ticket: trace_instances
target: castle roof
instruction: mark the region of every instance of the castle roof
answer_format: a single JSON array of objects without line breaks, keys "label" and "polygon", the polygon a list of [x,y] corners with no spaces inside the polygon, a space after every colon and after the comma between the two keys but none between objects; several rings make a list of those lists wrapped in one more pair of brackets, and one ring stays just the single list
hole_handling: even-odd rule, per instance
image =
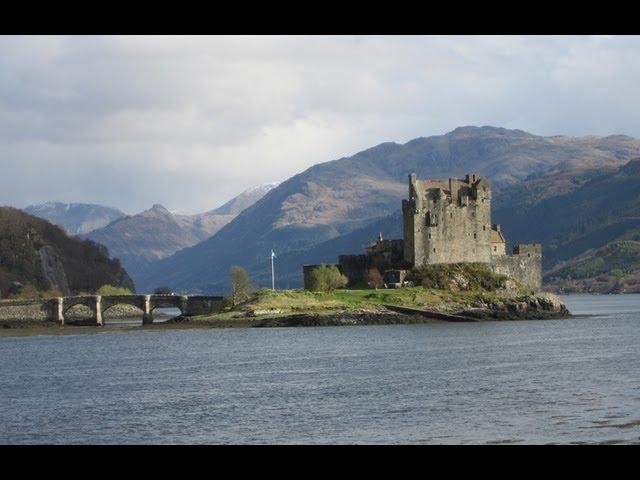
[{"label": "castle roof", "polygon": [[491,241],[491,243],[506,243],[506,241],[501,231],[499,231],[495,229],[491,229],[490,237]]}]

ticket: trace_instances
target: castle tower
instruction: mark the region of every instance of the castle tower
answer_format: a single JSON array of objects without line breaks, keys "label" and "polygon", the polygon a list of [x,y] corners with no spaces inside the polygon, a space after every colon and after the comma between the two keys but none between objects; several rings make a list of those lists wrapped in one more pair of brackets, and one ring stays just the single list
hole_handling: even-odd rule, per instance
[{"label": "castle tower", "polygon": [[436,263],[479,262],[490,263],[492,255],[491,190],[489,182],[474,173],[466,174],[465,179],[431,180],[418,180],[414,172],[409,177],[409,199],[403,201],[404,259],[416,267]]}]

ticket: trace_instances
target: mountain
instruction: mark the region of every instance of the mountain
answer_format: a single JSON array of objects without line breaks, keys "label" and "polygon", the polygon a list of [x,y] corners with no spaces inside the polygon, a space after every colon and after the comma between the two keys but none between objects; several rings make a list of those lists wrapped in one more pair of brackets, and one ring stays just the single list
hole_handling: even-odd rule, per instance
[{"label": "mountain", "polygon": [[118,219],[126,216],[126,214],[119,210],[111,207],[93,204],[52,202],[48,202],[43,204],[27,206],[24,210],[25,212],[44,219],[63,228],[69,235],[85,234],[94,230],[101,228]]},{"label": "mountain", "polygon": [[[610,292],[615,291],[639,291],[640,267],[640,185],[640,158],[636,158],[612,171],[608,169],[602,170],[583,183],[562,193],[531,202],[523,200],[526,196],[515,200],[510,207],[504,205],[496,211],[494,217],[503,221],[505,233],[516,241],[531,241],[542,242],[544,246],[545,282],[557,290]],[[548,178],[550,184],[554,179]]]},{"label": "mountain", "polygon": [[[640,154],[640,141],[626,136],[598,137],[541,137],[522,131],[491,127],[460,127],[445,135],[418,138],[403,144],[385,143],[348,157],[316,165],[280,184],[209,239],[153,264],[137,281],[145,290],[164,283],[177,290],[190,291],[223,292],[228,290],[228,272],[231,264],[246,267],[256,285],[270,285],[270,252],[273,247],[278,257],[278,286],[301,286],[301,263],[315,263],[330,256],[334,262],[338,253],[360,253],[364,238],[382,225],[398,232],[397,217],[402,199],[407,196],[407,175],[413,171],[421,178],[463,177],[465,173],[476,172],[492,181],[495,203],[509,205],[511,198],[501,197],[503,191],[520,194],[516,187],[524,181],[531,182],[556,168],[560,172],[566,172],[570,183],[577,174],[585,176],[584,184],[597,169],[614,169]],[[557,193],[543,184],[535,187],[529,203]],[[366,229],[377,222],[379,227]]]},{"label": "mountain", "polygon": [[84,236],[107,247],[113,258],[119,258],[123,265],[135,280],[151,263],[165,258],[182,249],[196,244],[210,237],[233,219],[245,206],[253,203],[276,185],[269,184],[247,190],[220,207],[204,213],[192,215],[174,214],[158,203],[150,209],[135,215],[122,217],[102,228],[90,232]]},{"label": "mountain", "polygon": [[255,203],[267,193],[274,188],[278,186],[278,182],[274,182],[250,188],[246,190],[220,207],[212,211],[214,213],[220,215],[236,215]]},{"label": "mountain", "polygon": [[503,205],[494,211],[494,219],[502,224],[507,236],[514,242],[528,242],[535,241],[544,244],[545,266],[549,269],[559,262],[565,261],[582,253],[591,248],[601,246],[635,227],[640,220],[638,213],[640,206],[640,158],[631,161],[612,171],[605,171],[577,187],[566,192],[529,203],[522,197],[512,197],[511,205]]},{"label": "mountain", "polygon": [[84,292],[92,293],[105,284],[128,288],[134,291],[134,284],[118,260],[110,259],[107,250],[91,241],[71,237],[61,228],[52,224],[45,220],[11,207],[0,207],[0,294],[6,294],[12,282],[17,281],[40,291],[57,290],[66,295]]}]

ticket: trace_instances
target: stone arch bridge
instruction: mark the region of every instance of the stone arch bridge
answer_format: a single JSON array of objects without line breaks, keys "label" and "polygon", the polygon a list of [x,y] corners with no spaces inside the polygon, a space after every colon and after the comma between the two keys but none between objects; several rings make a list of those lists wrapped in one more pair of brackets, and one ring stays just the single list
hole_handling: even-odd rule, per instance
[{"label": "stone arch bridge", "polygon": [[200,296],[192,295],[188,296],[172,295],[116,295],[110,296],[88,295],[83,296],[58,297],[51,300],[50,311],[51,320],[63,325],[65,320],[65,313],[74,306],[79,305],[87,306],[93,313],[96,325],[103,326],[103,313],[115,305],[129,305],[137,307],[143,312],[142,316],[143,324],[153,324],[153,312],[156,307],[173,307],[178,308],[183,316],[191,316],[217,312],[223,310],[223,296]]}]

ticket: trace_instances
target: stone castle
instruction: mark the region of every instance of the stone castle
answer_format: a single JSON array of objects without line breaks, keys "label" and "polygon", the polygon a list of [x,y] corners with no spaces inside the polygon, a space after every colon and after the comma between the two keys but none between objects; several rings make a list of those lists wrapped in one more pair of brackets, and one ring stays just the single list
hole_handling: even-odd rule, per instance
[{"label": "stone castle", "polygon": [[[362,284],[366,270],[376,268],[382,274],[388,271],[403,271],[431,264],[473,262],[489,264],[494,272],[510,276],[536,292],[542,289],[542,253],[540,244],[515,245],[512,255],[507,255],[506,241],[499,225],[491,224],[491,187],[487,180],[474,173],[467,174],[464,179],[450,178],[446,180],[419,180],[413,172],[409,177],[409,199],[402,201],[403,223],[403,240],[384,240],[381,234],[376,242],[367,247],[364,255],[340,255],[338,267],[349,279],[351,285]],[[304,268],[305,288],[309,285],[309,272],[316,266],[307,264]]]}]

